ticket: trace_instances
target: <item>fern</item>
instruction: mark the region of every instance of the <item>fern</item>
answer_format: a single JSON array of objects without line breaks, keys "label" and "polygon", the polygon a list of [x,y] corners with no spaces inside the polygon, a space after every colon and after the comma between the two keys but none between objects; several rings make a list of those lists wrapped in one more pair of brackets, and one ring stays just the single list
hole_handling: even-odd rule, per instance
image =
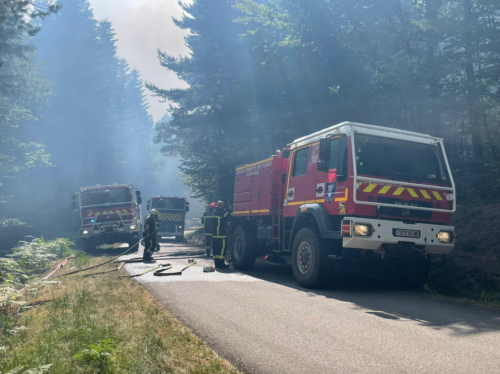
[{"label": "fern", "polygon": [[[68,239],[63,238],[47,241],[43,238],[35,238],[30,241],[23,241],[19,242],[18,246],[12,249],[12,253],[5,258],[0,257],[0,306],[4,305],[8,302],[12,302],[17,297],[16,290],[25,286],[30,279],[44,272],[49,268],[49,264],[56,259],[70,256],[73,252],[71,248],[75,244]],[[36,287],[50,283],[44,282],[30,283],[30,290],[36,291]]]}]

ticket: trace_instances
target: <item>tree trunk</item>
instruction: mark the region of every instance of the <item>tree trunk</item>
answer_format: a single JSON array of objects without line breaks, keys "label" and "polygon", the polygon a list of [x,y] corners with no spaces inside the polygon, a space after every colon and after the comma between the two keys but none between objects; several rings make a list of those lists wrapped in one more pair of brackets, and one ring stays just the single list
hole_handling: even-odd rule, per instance
[{"label": "tree trunk", "polygon": [[473,60],[473,36],[472,31],[473,27],[472,20],[472,7],[471,0],[463,0],[464,22],[464,42],[465,62],[466,84],[466,92],[469,122],[471,131],[474,159],[478,161],[482,160],[484,156],[481,135],[481,130],[479,122],[479,117],[476,106],[478,98],[478,92],[475,78]]},{"label": "tree trunk", "polygon": [[439,74],[436,70],[435,54],[438,44],[437,35],[435,27],[437,20],[437,9],[436,0],[426,0],[426,17],[430,26],[427,35],[427,62],[428,74],[429,94],[431,111],[430,112],[431,117],[427,123],[429,135],[432,131],[432,135],[442,137],[440,114],[438,106],[439,94]]}]

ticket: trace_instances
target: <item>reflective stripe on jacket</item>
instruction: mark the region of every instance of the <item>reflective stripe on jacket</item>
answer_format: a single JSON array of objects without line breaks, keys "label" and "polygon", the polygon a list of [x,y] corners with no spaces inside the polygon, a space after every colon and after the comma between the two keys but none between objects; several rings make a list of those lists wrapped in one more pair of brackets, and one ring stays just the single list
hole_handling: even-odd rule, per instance
[{"label": "reflective stripe on jacket", "polygon": [[223,239],[227,238],[227,223],[231,217],[231,214],[224,209],[220,208],[216,208],[216,209],[213,215],[213,228],[212,232],[213,238],[218,238]]}]

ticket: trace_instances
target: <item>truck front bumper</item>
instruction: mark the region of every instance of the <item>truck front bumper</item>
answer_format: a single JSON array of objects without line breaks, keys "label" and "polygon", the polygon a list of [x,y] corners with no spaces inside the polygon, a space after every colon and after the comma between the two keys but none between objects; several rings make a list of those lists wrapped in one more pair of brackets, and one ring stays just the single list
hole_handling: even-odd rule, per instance
[{"label": "truck front bumper", "polygon": [[106,230],[101,228],[98,230],[91,228],[86,228],[80,229],[79,233],[80,238],[107,238],[111,239],[125,237],[123,236],[139,237],[140,232],[137,230],[126,230],[122,228],[119,228],[115,225],[110,227]]},{"label": "truck front bumper", "polygon": [[[379,250],[384,251],[384,248],[391,248],[395,246],[412,246],[429,254],[450,254],[454,247],[454,226],[447,226],[439,224],[409,223],[405,223],[401,221],[392,221],[376,219],[370,219],[354,217],[345,217],[342,224],[343,248],[353,248],[367,250]],[[449,232],[450,242],[445,242],[439,241],[438,236],[439,232]],[[368,235],[361,235],[357,234],[355,229],[356,225],[367,226],[368,230],[363,230]],[[415,236],[397,236],[402,234],[411,234]],[[350,232],[347,231],[350,224]]]},{"label": "truck front bumper", "polygon": [[175,236],[183,236],[184,234],[184,232],[182,231],[178,231],[176,232],[158,232],[158,236],[172,237]]}]

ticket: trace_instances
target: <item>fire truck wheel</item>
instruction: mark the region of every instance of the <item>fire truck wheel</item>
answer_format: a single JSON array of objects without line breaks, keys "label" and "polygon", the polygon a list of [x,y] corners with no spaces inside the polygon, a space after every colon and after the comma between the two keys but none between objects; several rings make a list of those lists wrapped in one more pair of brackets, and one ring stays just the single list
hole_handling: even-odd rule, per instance
[{"label": "fire truck wheel", "polygon": [[239,270],[247,270],[252,268],[256,260],[256,255],[255,251],[257,247],[257,243],[256,236],[251,234],[250,230],[241,226],[238,226],[231,236],[231,244],[230,246],[232,263],[235,268]]},{"label": "fire truck wheel", "polygon": [[294,240],[292,250],[292,267],[295,278],[301,287],[311,288],[315,288],[323,285],[327,278],[328,264],[328,260],[326,248],[323,248],[324,244],[316,230],[306,227],[299,230]]}]

